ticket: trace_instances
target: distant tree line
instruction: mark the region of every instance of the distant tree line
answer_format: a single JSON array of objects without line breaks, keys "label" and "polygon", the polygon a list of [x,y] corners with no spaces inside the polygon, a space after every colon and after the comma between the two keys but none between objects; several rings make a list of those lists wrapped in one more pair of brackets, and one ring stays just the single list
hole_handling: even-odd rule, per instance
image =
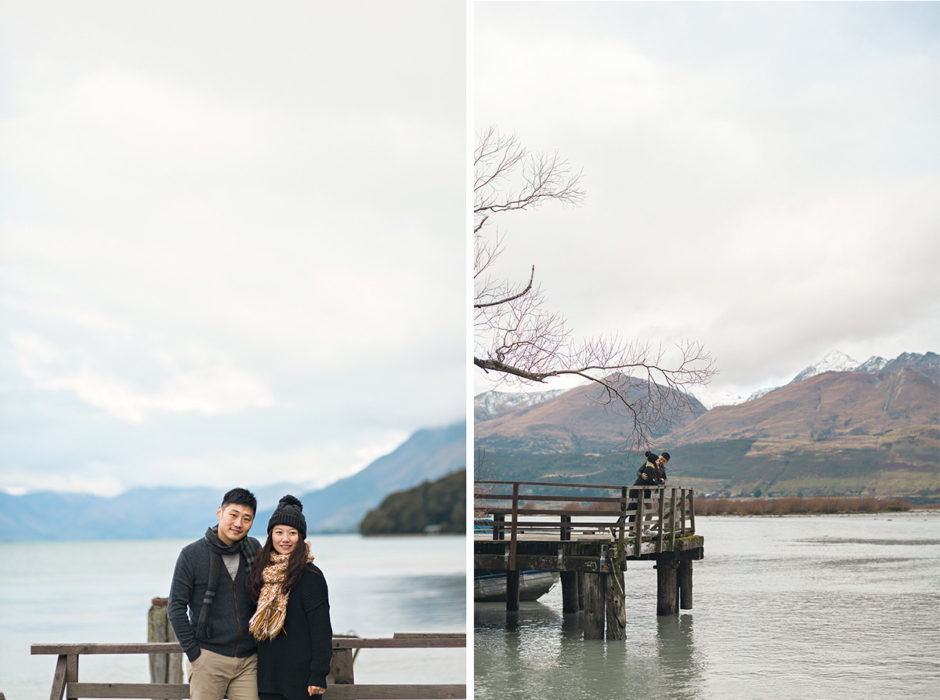
[{"label": "distant tree line", "polygon": [[895,512],[910,510],[912,506],[908,501],[898,498],[877,499],[872,497],[817,497],[813,498],[786,497],[773,499],[696,498],[694,502],[696,515],[773,515]]},{"label": "distant tree line", "polygon": [[466,470],[462,469],[447,475],[435,481],[426,481],[413,488],[393,493],[386,497],[378,507],[368,512],[359,525],[360,532],[364,535],[391,534],[413,534],[431,531],[450,534],[464,534],[466,530],[465,516],[466,512]]}]

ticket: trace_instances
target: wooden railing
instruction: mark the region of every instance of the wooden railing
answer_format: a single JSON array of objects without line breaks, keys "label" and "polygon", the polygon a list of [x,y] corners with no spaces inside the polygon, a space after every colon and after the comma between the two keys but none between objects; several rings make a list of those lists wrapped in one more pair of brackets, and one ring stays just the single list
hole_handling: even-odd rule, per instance
[{"label": "wooden railing", "polygon": [[[586,537],[605,536],[617,541],[628,555],[637,556],[646,553],[673,550],[677,538],[695,535],[693,489],[664,486],[650,487],[543,482],[475,481],[475,511],[492,517],[492,540],[510,540],[510,560],[515,558],[515,544],[520,537],[565,541]],[[539,519],[520,520],[520,516],[539,516]]]},{"label": "wooden railing", "polygon": [[[354,700],[358,698],[368,698],[377,700],[406,698],[415,700],[457,698],[466,698],[466,684],[355,684],[353,673],[353,649],[372,648],[401,648],[414,649],[466,647],[466,635],[462,633],[448,634],[397,634],[390,638],[369,639],[352,637],[337,637],[333,638],[332,682],[321,697],[325,700]],[[30,652],[34,655],[57,655],[57,659],[50,700],[89,698],[190,698],[189,684],[155,683],[108,683],[79,681],[79,657],[83,655],[104,654],[169,654],[182,652],[177,642],[158,643],[74,644],[33,644]]]}]

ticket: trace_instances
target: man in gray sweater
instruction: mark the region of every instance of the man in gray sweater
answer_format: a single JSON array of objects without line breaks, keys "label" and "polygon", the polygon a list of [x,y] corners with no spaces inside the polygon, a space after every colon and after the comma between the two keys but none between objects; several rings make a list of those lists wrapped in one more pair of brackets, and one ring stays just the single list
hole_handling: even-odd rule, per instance
[{"label": "man in gray sweater", "polygon": [[255,496],[245,489],[235,488],[226,493],[217,512],[218,525],[208,528],[204,537],[184,547],[177,560],[169,595],[168,616],[178,639],[191,664],[189,679],[192,700],[258,700],[256,642],[247,627],[256,607],[250,595],[248,574],[260,545],[257,539],[246,537],[253,521],[257,505]]}]

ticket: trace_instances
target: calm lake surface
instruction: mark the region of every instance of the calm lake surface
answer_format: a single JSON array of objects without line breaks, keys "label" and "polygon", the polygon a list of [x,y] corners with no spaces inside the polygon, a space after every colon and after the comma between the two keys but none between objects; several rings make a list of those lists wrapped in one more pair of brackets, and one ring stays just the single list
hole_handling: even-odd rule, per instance
[{"label": "calm lake surface", "polygon": [[[29,655],[31,643],[86,642],[146,642],[146,618],[152,597],[167,597],[177,554],[190,540],[41,543],[0,543],[0,689],[8,700],[30,700],[49,696],[56,657]],[[333,631],[386,638],[397,632],[464,632],[466,624],[466,548],[463,536],[366,538],[356,535],[310,536],[311,548],[329,583]],[[355,665],[356,680],[365,683],[463,683],[466,679],[466,658],[464,649],[422,650],[365,650],[361,651]],[[79,679],[91,682],[148,682],[147,656],[81,656]]]},{"label": "calm lake surface", "polygon": [[475,604],[475,697],[480,700],[503,698],[550,698],[594,700],[604,698],[940,698],[940,514],[908,513],[873,516],[829,516],[769,518],[699,517],[695,529],[705,537],[705,559],[694,564],[694,609],[666,619],[656,617],[656,573],[651,562],[630,563],[627,573],[627,641],[582,641],[579,615],[563,616],[560,583],[538,602],[523,603],[516,619],[508,622],[503,604]]}]

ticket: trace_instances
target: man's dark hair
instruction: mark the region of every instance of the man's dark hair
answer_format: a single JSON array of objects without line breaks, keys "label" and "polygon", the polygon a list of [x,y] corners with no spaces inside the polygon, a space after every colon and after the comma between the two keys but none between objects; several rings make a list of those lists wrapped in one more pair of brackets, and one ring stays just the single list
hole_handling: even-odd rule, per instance
[{"label": "man's dark hair", "polygon": [[233,488],[224,495],[221,506],[224,509],[227,505],[234,504],[247,506],[251,508],[253,512],[257,512],[257,503],[256,498],[253,493],[243,488]]}]

